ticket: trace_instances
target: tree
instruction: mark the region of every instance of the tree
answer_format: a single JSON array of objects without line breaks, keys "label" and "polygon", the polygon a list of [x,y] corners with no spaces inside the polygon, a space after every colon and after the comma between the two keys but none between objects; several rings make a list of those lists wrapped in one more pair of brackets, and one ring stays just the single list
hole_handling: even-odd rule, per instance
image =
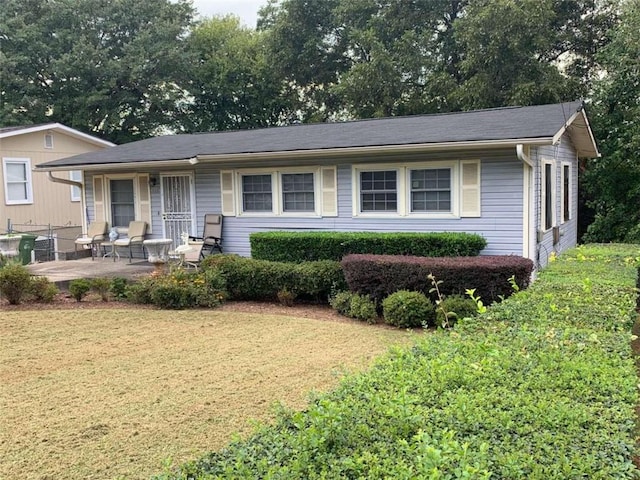
[{"label": "tree", "polygon": [[292,102],[286,93],[283,82],[272,65],[265,41],[265,33],[240,26],[239,17],[227,16],[205,20],[194,29],[188,39],[188,52],[192,60],[187,87],[190,100],[182,105],[181,129],[187,132],[265,127],[287,122]]},{"label": "tree", "polygon": [[464,57],[461,66],[463,79],[458,93],[459,102],[464,109],[484,108],[511,105],[544,104],[577,99],[587,95],[591,76],[596,64],[595,52],[607,41],[607,31],[616,21],[615,4],[608,0],[524,0],[516,2],[509,0],[478,0],[469,4],[463,17],[457,21],[455,34]]},{"label": "tree", "polygon": [[573,99],[587,94],[597,48],[606,41],[606,30],[616,21],[615,0],[479,0],[409,0],[398,2],[375,0],[286,0],[279,4],[272,2],[264,9],[261,24],[271,32],[273,58],[283,74],[308,100],[305,118],[330,118],[334,116],[365,117],[453,111],[518,104],[525,105]]},{"label": "tree", "polygon": [[188,1],[150,0],[4,0],[0,15],[0,40],[2,44],[0,60],[0,125],[57,122],[121,143],[150,136],[175,122],[175,104],[185,95],[180,85],[185,79],[184,37],[193,19],[193,10]]},{"label": "tree", "polygon": [[592,106],[594,128],[602,158],[589,160],[584,177],[584,184],[587,204],[595,210],[595,219],[588,229],[584,240],[602,242],[619,241],[640,243],[640,28],[640,2],[627,0],[622,6],[621,24],[613,30],[612,41],[601,52],[599,58],[605,70],[602,78],[596,85]]}]

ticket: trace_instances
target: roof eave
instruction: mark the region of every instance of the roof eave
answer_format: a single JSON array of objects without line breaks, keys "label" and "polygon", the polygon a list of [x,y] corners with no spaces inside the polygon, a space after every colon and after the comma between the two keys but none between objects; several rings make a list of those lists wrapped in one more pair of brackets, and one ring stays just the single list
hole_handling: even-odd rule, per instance
[{"label": "roof eave", "polygon": [[77,130],[58,123],[51,123],[36,126],[23,128],[0,133],[0,138],[7,138],[15,136],[51,130],[57,130],[63,132],[68,135],[85,141],[92,144],[105,147],[111,147],[117,145],[113,143],[84,133]]},{"label": "roof eave", "polygon": [[549,145],[553,142],[553,137],[542,137],[540,138],[514,139],[484,141],[450,142],[414,144],[335,148],[323,149],[301,150],[228,154],[199,154],[197,157],[199,161],[210,163],[247,160],[253,160],[261,158],[268,159],[309,158],[315,157],[324,158],[338,158],[343,157],[384,155],[396,153],[416,153],[440,150],[464,150],[510,148],[518,144],[537,145]]},{"label": "roof eave", "polygon": [[120,161],[89,164],[59,164],[53,167],[42,165],[36,166],[35,171],[84,170],[88,171],[107,170],[115,170],[129,168],[181,167],[192,166],[198,163],[222,163],[264,160],[277,160],[321,158],[325,159],[336,158],[344,158],[367,155],[368,157],[398,153],[417,153],[441,150],[461,150],[513,148],[518,144],[531,145],[552,145],[553,137],[528,138],[478,141],[393,145],[300,150],[225,154],[200,154],[195,157],[167,160],[155,160],[124,162]]},{"label": "roof eave", "polygon": [[560,142],[561,137],[566,133],[568,133],[576,149],[577,153],[580,158],[597,158],[601,156],[599,151],[587,117],[583,107],[569,118],[558,132],[554,135],[553,140],[554,145]]}]

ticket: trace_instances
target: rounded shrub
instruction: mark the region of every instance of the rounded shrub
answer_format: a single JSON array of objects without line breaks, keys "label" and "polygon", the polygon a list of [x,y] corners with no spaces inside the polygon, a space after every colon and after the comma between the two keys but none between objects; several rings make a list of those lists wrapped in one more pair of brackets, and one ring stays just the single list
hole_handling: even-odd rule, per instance
[{"label": "rounded shrub", "polygon": [[87,294],[91,289],[91,281],[84,279],[73,279],[69,284],[69,291],[71,295],[77,302],[81,302],[82,300]]},{"label": "rounded shrub", "polygon": [[95,292],[99,294],[102,301],[106,302],[109,300],[109,296],[110,288],[113,282],[108,278],[95,278],[91,280],[91,287]]},{"label": "rounded shrub", "polygon": [[36,276],[31,278],[30,293],[31,295],[36,302],[47,303],[51,303],[59,292],[58,288],[44,276]]},{"label": "rounded shrub", "polygon": [[349,316],[356,319],[366,321],[369,323],[375,323],[378,317],[375,304],[371,298],[367,295],[353,294],[351,300],[349,312]]},{"label": "rounded shrub", "polygon": [[332,308],[342,315],[348,316],[351,306],[351,300],[354,294],[348,291],[340,291],[330,298],[329,302]]},{"label": "rounded shrub", "polygon": [[111,279],[111,284],[109,290],[112,296],[117,300],[123,300],[127,298],[127,279],[120,277],[115,277]]},{"label": "rounded shrub", "polygon": [[369,323],[375,323],[377,319],[377,314],[376,305],[370,297],[347,291],[340,291],[330,298],[329,302],[333,309],[342,315],[357,319],[366,321]]},{"label": "rounded shrub", "polygon": [[[461,295],[449,295],[441,302],[436,311],[436,321],[438,325],[448,324],[450,327],[458,319],[476,316],[477,314],[477,305],[472,299]],[[453,315],[449,315],[448,322],[445,322],[445,312],[455,314]]]},{"label": "rounded shrub", "polygon": [[388,324],[403,328],[410,328],[433,325],[435,318],[435,308],[430,299],[420,292],[401,290],[392,294],[385,298],[382,304],[384,321]]},{"label": "rounded shrub", "polygon": [[7,300],[10,304],[15,305],[20,304],[30,290],[31,284],[31,275],[25,267],[19,263],[11,262],[7,262],[0,270],[0,292]]}]

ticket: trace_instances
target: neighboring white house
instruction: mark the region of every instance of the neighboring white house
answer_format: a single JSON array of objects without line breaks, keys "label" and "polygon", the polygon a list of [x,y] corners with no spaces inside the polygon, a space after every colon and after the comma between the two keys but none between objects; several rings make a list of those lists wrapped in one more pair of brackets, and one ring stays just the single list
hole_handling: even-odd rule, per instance
[{"label": "neighboring white house", "polygon": [[226,252],[250,255],[249,233],[270,230],[413,231],[452,231],[478,233],[489,243],[483,254],[523,255],[543,265],[552,252],[561,252],[577,243],[577,198],[578,158],[600,156],[581,101],[549,105],[501,108],[457,113],[386,118],[337,123],[309,124],[251,130],[157,137],[37,165],[35,171],[83,170],[86,183],[85,198],[90,220],[105,220],[116,226],[125,226],[131,220],[144,220],[150,224],[150,238],[172,238],[177,246],[181,232],[200,233],[205,213],[221,212],[224,216],[223,238]]},{"label": "neighboring white house", "polygon": [[[34,173],[33,169],[43,163],[79,154],[100,151],[114,144],[57,123],[49,123],[38,125],[8,127],[0,128],[0,158],[2,163],[0,171],[0,233],[6,232],[9,223],[23,225],[81,225],[83,220],[83,197],[80,187],[67,184],[54,183],[49,180],[46,173]],[[80,169],[68,169],[63,173],[57,175],[63,179],[82,183],[82,174]]]}]

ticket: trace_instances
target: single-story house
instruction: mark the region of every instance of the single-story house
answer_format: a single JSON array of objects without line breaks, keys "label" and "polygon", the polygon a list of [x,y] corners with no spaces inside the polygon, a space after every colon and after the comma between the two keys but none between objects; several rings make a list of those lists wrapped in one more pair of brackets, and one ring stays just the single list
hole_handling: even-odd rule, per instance
[{"label": "single-story house", "polygon": [[313,230],[361,231],[472,232],[485,236],[488,244],[483,254],[502,255],[517,254],[543,265],[551,253],[563,251],[577,243],[577,204],[578,158],[600,156],[581,101],[567,103],[330,123],[296,125],[250,130],[161,136],[37,165],[36,171],[83,170],[86,202],[90,220],[105,220],[116,226],[124,226],[132,219],[149,222],[149,238],[171,238],[178,245],[181,232],[200,233],[205,213],[222,213],[224,252],[250,255],[249,233],[272,230],[308,231]]}]

